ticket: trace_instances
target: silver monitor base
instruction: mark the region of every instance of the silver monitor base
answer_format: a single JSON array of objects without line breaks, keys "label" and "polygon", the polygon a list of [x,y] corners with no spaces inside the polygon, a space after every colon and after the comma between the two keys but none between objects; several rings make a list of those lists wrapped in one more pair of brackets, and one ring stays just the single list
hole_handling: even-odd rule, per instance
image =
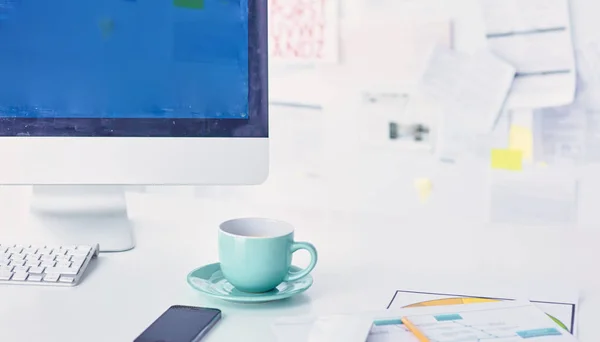
[{"label": "silver monitor base", "polygon": [[99,244],[100,252],[121,252],[133,249],[135,245],[133,233],[133,223],[128,219],[124,188],[116,186],[34,186],[31,199],[32,224],[37,228],[44,230],[44,235],[49,235],[55,243],[70,245],[77,244]]}]

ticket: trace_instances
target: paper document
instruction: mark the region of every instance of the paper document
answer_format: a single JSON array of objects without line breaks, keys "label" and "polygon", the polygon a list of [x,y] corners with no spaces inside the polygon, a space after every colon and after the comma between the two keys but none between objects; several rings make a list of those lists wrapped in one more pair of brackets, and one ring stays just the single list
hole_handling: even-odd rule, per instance
[{"label": "paper document", "polygon": [[534,143],[534,157],[536,161],[551,164],[575,165],[590,162],[600,162],[600,112],[582,107],[573,105],[553,108],[542,109],[534,111],[533,123]]},{"label": "paper document", "polygon": [[[479,295],[467,294],[456,294],[425,292],[398,290],[393,296],[392,300],[388,306],[389,310],[395,311],[407,308],[438,306],[444,306],[462,304],[473,304],[503,301],[512,301],[517,298],[500,298],[500,294],[483,297]],[[576,319],[577,305],[578,300],[576,295],[560,296],[549,296],[538,293],[538,297],[529,298],[530,301],[540,309],[555,319],[558,324],[571,333],[575,335],[577,323]]]},{"label": "paper document", "polygon": [[401,319],[409,329],[418,337],[420,342],[477,342],[481,341],[518,342],[525,340],[536,341],[577,342],[575,338],[541,310],[529,302],[502,302],[449,306],[433,306],[428,309],[405,316]]},{"label": "paper document", "polygon": [[337,63],[339,58],[338,48],[339,44],[339,5],[337,0],[268,0],[269,30],[269,53],[270,63],[286,65],[325,64]]},{"label": "paper document", "polygon": [[[277,341],[288,342],[420,342],[418,337],[402,319],[407,318],[418,324],[417,316],[445,314],[447,320],[449,314],[456,314],[465,315],[464,320],[476,324],[471,317],[471,313],[482,310],[497,309],[508,310],[512,317],[504,321],[513,325],[506,324],[504,334],[508,331],[524,334],[540,329],[557,329],[559,336],[553,331],[555,339],[550,341],[571,341],[556,338],[570,335],[569,331],[560,320],[566,321],[559,309],[569,307],[568,304],[550,303],[543,304],[554,311],[547,310],[539,311],[542,304],[536,303],[534,307],[532,304],[503,299],[477,301],[471,297],[473,304],[465,299],[464,303],[455,301],[447,305],[423,305],[423,303],[411,306],[371,312],[361,312],[323,316],[306,316],[280,317],[274,321],[273,330]],[[536,308],[537,311],[529,309],[528,313],[534,313],[535,321],[529,320],[515,322],[516,313],[524,306]],[[530,341],[546,341],[531,338]],[[397,293],[394,298],[402,299]],[[458,341],[456,340],[439,340],[434,341]],[[489,319],[489,315],[483,318]],[[512,341],[509,336],[508,342]],[[470,340],[459,340],[463,342]],[[496,340],[500,342],[505,340]]]},{"label": "paper document", "polygon": [[491,223],[506,223],[528,225],[569,225],[577,223],[578,201],[578,182],[574,177],[564,174],[557,174],[553,175],[537,170],[526,171],[518,173],[507,171],[491,170],[489,183],[489,218]]},{"label": "paper document", "polygon": [[515,80],[507,101],[508,108],[535,108],[565,105],[574,101],[576,82],[576,67],[572,35],[569,0],[480,0],[483,10],[488,46],[496,54],[516,67]]},{"label": "paper document", "polygon": [[410,99],[406,109],[408,117],[418,117],[425,106],[427,112],[434,112],[433,116],[437,116],[438,124],[436,151],[442,159],[454,159],[483,135],[491,133],[502,112],[504,103],[514,78],[515,69],[508,64],[487,51],[482,51],[472,54],[467,54],[453,51],[439,45],[432,53],[429,63],[414,97]]},{"label": "paper document", "polygon": [[452,22],[448,20],[400,20],[395,16],[375,16],[371,19],[363,16],[359,24],[345,31],[343,36],[345,75],[354,82],[360,84],[363,90],[376,93],[404,93],[415,88],[426,66],[427,58],[433,48],[438,44],[448,47],[452,47]]}]

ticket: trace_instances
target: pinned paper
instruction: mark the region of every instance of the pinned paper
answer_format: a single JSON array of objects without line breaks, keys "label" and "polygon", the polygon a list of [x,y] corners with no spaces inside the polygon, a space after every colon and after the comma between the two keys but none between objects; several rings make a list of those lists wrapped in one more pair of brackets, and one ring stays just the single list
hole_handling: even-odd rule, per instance
[{"label": "pinned paper", "polygon": [[498,169],[516,171],[521,171],[523,168],[522,164],[523,158],[523,152],[519,150],[507,149],[493,149],[491,153],[491,167],[494,169]]},{"label": "pinned paper", "polygon": [[174,0],[174,6],[179,7],[181,7],[193,9],[203,9],[204,7],[204,0]]},{"label": "pinned paper", "polygon": [[426,178],[418,178],[414,180],[414,184],[418,194],[421,203],[426,203],[429,198],[431,194],[432,188],[432,184],[430,180]]},{"label": "pinned paper", "polygon": [[533,156],[533,135],[531,129],[523,126],[516,125],[512,125],[510,130],[509,143],[509,148],[512,150],[519,150],[523,152],[523,161],[531,161]]}]

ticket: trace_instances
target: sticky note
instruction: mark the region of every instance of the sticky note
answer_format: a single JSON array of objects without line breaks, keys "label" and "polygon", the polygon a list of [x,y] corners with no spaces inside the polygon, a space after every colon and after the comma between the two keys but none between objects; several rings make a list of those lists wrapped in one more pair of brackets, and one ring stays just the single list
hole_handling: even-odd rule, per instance
[{"label": "sticky note", "polygon": [[519,150],[523,152],[523,161],[531,161],[533,156],[533,135],[531,129],[527,127],[523,126],[516,125],[512,125],[510,130],[509,141],[509,148],[513,150]]},{"label": "sticky note", "polygon": [[424,203],[428,200],[431,194],[432,188],[432,184],[430,180],[426,178],[418,178],[414,180],[414,184],[418,195],[421,202]]},{"label": "sticky note", "polygon": [[204,0],[174,0],[174,6],[179,7],[194,9],[203,9],[204,5]]},{"label": "sticky note", "polygon": [[491,167],[494,169],[499,169],[515,171],[522,171],[523,152],[519,150],[507,149],[493,149],[491,153]]}]

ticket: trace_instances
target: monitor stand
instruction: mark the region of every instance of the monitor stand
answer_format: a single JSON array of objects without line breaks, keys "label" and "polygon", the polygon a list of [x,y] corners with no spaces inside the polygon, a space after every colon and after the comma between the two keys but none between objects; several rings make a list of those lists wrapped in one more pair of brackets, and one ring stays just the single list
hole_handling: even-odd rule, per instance
[{"label": "monitor stand", "polygon": [[30,207],[32,222],[37,228],[44,229],[44,236],[48,235],[57,243],[70,245],[87,244],[99,244],[100,252],[121,252],[135,248],[132,223],[127,216],[127,207],[124,188],[117,186],[73,186],[51,185],[37,186],[33,187]]}]

